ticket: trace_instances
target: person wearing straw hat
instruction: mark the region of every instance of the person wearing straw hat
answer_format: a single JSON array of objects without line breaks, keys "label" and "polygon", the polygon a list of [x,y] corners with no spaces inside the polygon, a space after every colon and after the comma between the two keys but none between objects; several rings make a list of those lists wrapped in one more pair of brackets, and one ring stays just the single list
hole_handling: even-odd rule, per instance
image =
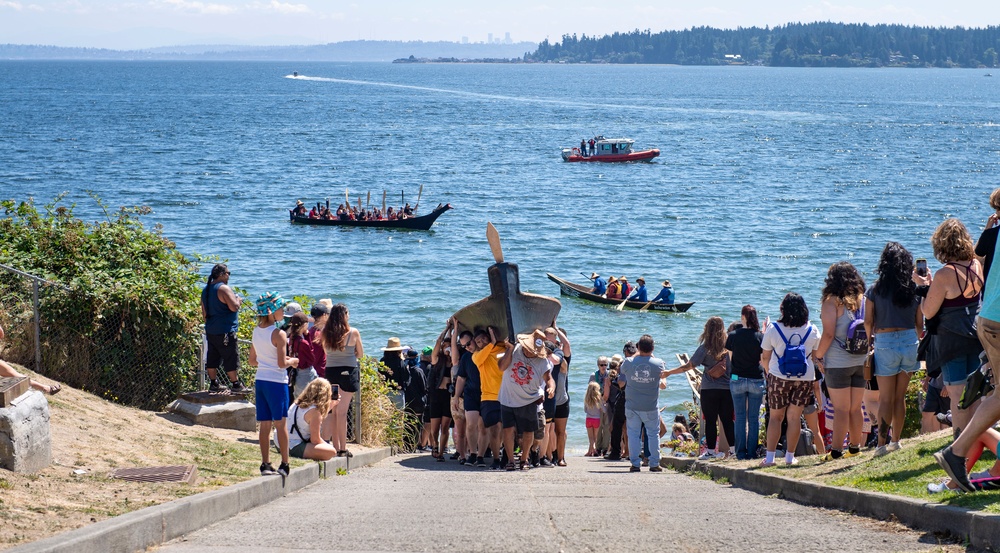
[{"label": "person wearing straw hat", "polygon": [[637,286],[628,298],[630,300],[642,302],[648,302],[647,296],[647,292],[645,286],[645,281],[643,277],[640,277],[636,279]]},{"label": "person wearing straw hat", "polygon": [[542,429],[544,424],[544,414],[540,408],[547,391],[549,397],[554,396],[555,384],[551,376],[552,364],[545,346],[545,333],[540,329],[535,329],[531,334],[517,334],[515,346],[506,341],[504,345],[506,353],[499,363],[500,370],[504,373],[499,394],[504,447],[508,454],[509,461],[505,470],[512,471],[516,469],[513,459],[515,433],[522,433],[520,469],[525,471],[528,466],[528,454],[533,446],[536,432]]},{"label": "person wearing straw hat", "polygon": [[379,371],[390,381],[396,383],[400,390],[391,394],[391,398],[398,408],[403,409],[403,399],[402,390],[406,382],[406,372],[403,366],[404,359],[403,354],[404,348],[399,337],[390,337],[387,341],[387,346],[380,349],[384,352],[380,361],[387,367],[388,371]]},{"label": "person wearing straw hat", "polygon": [[[260,470],[261,475],[281,474],[284,478],[289,472],[289,436],[285,421],[289,407],[288,380],[287,367],[298,367],[298,358],[286,356],[287,337],[285,331],[275,328],[274,323],[283,318],[283,308],[286,302],[277,292],[265,292],[256,299],[256,308],[258,324],[254,327],[249,355],[249,365],[256,367],[255,383],[256,419],[260,424],[259,439],[262,459]],[[272,426],[276,426],[281,462],[276,472],[269,461],[270,449],[270,437]]]},{"label": "person wearing straw hat", "polygon": [[592,272],[590,278],[593,282],[594,287],[591,289],[590,293],[603,296],[607,291],[607,281],[601,277],[598,273]]},{"label": "person wearing straw hat", "polygon": [[612,275],[609,278],[607,287],[605,297],[609,299],[621,299],[621,284],[618,279],[618,278]]},{"label": "person wearing straw hat", "polygon": [[304,216],[306,213],[306,209],[303,202],[297,199],[295,209],[294,207],[292,211],[293,215],[298,216]]},{"label": "person wearing straw hat", "polygon": [[628,278],[624,275],[619,278],[619,282],[621,287],[621,293],[619,297],[622,299],[627,299],[632,290],[632,288],[628,282]]},{"label": "person wearing straw hat", "polygon": [[664,280],[662,283],[662,289],[652,301],[654,303],[661,303],[670,305],[674,304],[675,298],[675,294],[672,288],[669,280]]}]

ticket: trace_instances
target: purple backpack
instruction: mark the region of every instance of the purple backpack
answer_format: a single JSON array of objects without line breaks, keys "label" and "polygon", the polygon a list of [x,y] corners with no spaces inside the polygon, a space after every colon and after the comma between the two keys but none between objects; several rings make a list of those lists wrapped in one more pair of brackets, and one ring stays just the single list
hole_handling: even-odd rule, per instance
[{"label": "purple backpack", "polygon": [[838,344],[848,353],[853,354],[863,354],[868,352],[869,346],[869,339],[864,326],[864,320],[865,310],[864,299],[859,310],[853,312],[853,319],[849,325],[847,330],[845,343],[838,340]]}]

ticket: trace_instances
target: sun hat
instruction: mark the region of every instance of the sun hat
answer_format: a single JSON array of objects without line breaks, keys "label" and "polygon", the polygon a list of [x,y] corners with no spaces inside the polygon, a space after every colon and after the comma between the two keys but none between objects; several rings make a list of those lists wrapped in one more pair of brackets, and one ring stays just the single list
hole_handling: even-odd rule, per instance
[{"label": "sun hat", "polygon": [[524,351],[535,357],[544,357],[548,354],[544,344],[545,340],[545,335],[543,331],[539,329],[535,329],[531,334],[519,334],[515,337],[522,347]]},{"label": "sun hat", "polygon": [[643,277],[640,277],[636,279],[636,282],[642,282],[644,285],[646,281],[645,280]]},{"label": "sun hat", "polygon": [[390,337],[387,342],[387,346],[380,349],[383,351],[401,351],[405,348],[402,347],[400,339],[397,337]]},{"label": "sun hat", "polygon": [[600,276],[600,274],[596,272],[592,272],[590,279],[594,279]]},{"label": "sun hat", "polygon": [[258,316],[263,317],[268,316],[285,306],[286,302],[277,292],[269,291],[258,296],[255,303]]},{"label": "sun hat", "polygon": [[667,287],[671,287],[670,282],[669,280],[665,280],[662,282],[662,286]]},{"label": "sun hat", "polygon": [[619,280],[627,282],[628,281],[627,277],[623,275],[624,276],[621,276]]},{"label": "sun hat", "polygon": [[301,200],[297,200],[296,203],[296,205],[304,205],[302,201]]},{"label": "sun hat", "polygon": [[609,282],[614,282],[618,281],[617,277],[616,277],[612,275],[612,276],[609,277]]}]

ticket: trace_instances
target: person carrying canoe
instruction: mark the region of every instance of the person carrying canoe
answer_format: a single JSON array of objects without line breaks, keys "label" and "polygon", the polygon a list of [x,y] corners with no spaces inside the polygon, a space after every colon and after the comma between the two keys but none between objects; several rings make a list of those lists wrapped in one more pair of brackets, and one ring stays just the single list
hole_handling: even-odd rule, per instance
[{"label": "person carrying canoe", "polygon": [[648,302],[647,296],[647,292],[645,286],[645,281],[643,277],[640,277],[636,279],[637,286],[628,297],[629,300],[637,301],[642,302]]},{"label": "person carrying canoe", "polygon": [[616,277],[612,275],[609,279],[606,292],[606,298],[611,299],[621,299],[621,285]]},{"label": "person carrying canoe", "polygon": [[592,294],[600,295],[604,295],[607,291],[608,286],[607,281],[602,278],[598,273],[592,272],[590,278],[593,282],[594,286],[590,292]]},{"label": "person carrying canoe", "polygon": [[656,303],[662,303],[671,305],[675,303],[675,294],[672,288],[669,280],[664,280],[662,283],[663,288],[651,302]]}]

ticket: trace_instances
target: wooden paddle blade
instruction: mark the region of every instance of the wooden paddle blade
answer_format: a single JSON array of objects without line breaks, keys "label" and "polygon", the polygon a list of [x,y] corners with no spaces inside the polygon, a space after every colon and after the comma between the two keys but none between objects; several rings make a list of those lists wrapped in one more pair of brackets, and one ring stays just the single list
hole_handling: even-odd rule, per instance
[{"label": "wooden paddle blade", "polygon": [[648,311],[648,309],[653,302],[651,301],[647,302],[642,308],[640,308],[639,312],[644,312]]},{"label": "wooden paddle blade", "polygon": [[500,238],[498,232],[492,224],[492,223],[488,221],[486,233],[489,245],[495,259],[496,263],[503,263],[503,255],[500,242]]},{"label": "wooden paddle blade", "polygon": [[619,304],[617,305],[615,309],[618,311],[623,311],[625,305],[627,301],[627,300],[628,299],[624,300]]},{"label": "wooden paddle blade", "polygon": [[414,212],[419,206],[420,200],[422,196],[423,185],[421,184],[418,192],[418,196],[417,201],[414,207]]}]

